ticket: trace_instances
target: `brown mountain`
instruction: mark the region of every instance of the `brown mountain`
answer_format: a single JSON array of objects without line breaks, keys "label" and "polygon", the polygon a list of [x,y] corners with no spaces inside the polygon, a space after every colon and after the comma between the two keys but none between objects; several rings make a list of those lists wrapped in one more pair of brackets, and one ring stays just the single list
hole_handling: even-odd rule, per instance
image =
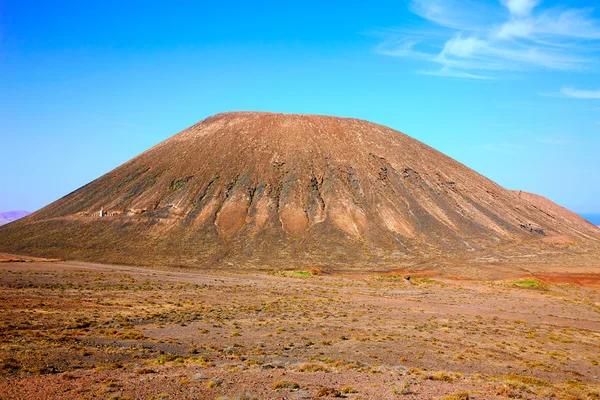
[{"label": "brown mountain", "polygon": [[197,266],[237,264],[286,268],[301,265],[388,269],[437,260],[485,260],[507,254],[526,256],[541,251],[577,251],[597,247],[600,240],[600,229],[549,201],[533,195],[509,191],[454,160],[420,142],[390,128],[361,120],[323,116],[244,112],[217,114],[171,137],[105,175],[35,213],[0,229],[0,251],[31,255],[144,265],[174,265]]}]

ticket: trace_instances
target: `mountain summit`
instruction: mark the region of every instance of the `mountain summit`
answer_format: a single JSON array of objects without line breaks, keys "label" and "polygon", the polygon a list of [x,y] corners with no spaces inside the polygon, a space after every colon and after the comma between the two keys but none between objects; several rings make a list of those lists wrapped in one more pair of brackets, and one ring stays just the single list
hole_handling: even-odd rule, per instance
[{"label": "mountain summit", "polygon": [[455,160],[398,131],[363,120],[323,116],[249,112],[237,112],[214,115],[160,143],[112,171],[37,212],[0,229],[0,250],[13,253],[143,265],[195,265],[238,264],[286,268],[295,265],[325,265],[355,268],[390,268],[435,258],[474,259],[510,247],[522,255],[536,248],[565,248],[566,244],[598,245],[600,229],[545,199],[503,188]]}]

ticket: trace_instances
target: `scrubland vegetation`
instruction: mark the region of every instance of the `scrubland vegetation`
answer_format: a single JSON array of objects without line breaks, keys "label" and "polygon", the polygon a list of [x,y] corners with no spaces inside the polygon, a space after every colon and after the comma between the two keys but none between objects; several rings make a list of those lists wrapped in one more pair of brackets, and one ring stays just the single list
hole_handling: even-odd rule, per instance
[{"label": "scrubland vegetation", "polygon": [[244,399],[338,397],[357,399],[431,398],[448,399],[533,398],[600,399],[600,296],[597,290],[568,284],[551,284],[532,279],[498,282],[464,282],[427,278],[407,280],[400,276],[382,274],[335,276],[304,270],[275,273],[161,271],[72,263],[4,263],[0,268],[0,398],[201,398]]}]

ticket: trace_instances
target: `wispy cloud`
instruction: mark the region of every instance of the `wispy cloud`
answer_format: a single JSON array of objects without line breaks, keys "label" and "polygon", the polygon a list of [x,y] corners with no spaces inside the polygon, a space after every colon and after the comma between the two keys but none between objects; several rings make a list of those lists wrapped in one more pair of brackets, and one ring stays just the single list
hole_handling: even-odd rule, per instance
[{"label": "wispy cloud", "polygon": [[535,0],[505,0],[501,2],[508,8],[512,16],[521,17],[528,16],[534,8],[538,5],[539,1]]},{"label": "wispy cloud", "polygon": [[[499,71],[521,71],[541,69],[570,71],[592,69],[598,61],[598,47],[600,43],[600,20],[594,17],[592,8],[575,9],[555,8],[543,8],[540,0],[501,0],[496,4],[470,0],[411,0],[410,10],[428,23],[421,31],[398,31],[394,34],[387,34],[386,39],[376,48],[379,53],[391,56],[422,60],[430,64],[432,69],[426,68],[416,72],[423,74],[474,79],[493,79]],[[438,29],[433,35],[432,28]]]},{"label": "wispy cloud", "polygon": [[423,75],[438,76],[460,78],[478,79],[485,80],[495,79],[490,77],[468,73],[468,72],[454,70],[447,67],[443,67],[439,70],[419,70],[415,72]]},{"label": "wispy cloud", "polygon": [[490,143],[484,145],[483,148],[484,150],[496,153],[511,155],[517,155],[523,150],[523,146],[510,143]]},{"label": "wispy cloud", "polygon": [[544,144],[551,145],[566,145],[571,143],[571,141],[567,139],[555,137],[542,137],[537,139],[537,142]]},{"label": "wispy cloud", "polygon": [[596,90],[584,90],[576,89],[568,87],[564,87],[560,90],[562,94],[568,97],[584,99],[600,99],[600,89]]}]

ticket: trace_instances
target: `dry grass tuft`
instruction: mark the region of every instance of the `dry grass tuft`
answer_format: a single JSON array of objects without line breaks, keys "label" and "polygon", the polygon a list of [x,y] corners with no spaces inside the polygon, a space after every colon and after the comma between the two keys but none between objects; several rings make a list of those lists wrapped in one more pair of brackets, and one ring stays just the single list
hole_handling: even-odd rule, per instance
[{"label": "dry grass tuft", "polygon": [[276,390],[281,389],[298,390],[301,386],[296,382],[285,380],[279,380],[274,382],[269,386]]}]

